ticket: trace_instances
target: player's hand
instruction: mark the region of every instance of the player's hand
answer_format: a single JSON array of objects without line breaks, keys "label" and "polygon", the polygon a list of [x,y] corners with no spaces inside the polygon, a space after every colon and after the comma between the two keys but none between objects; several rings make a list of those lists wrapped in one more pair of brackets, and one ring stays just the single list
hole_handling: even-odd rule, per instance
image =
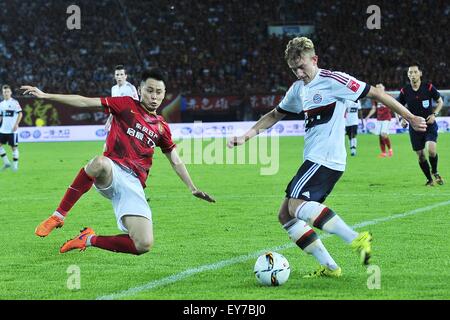
[{"label": "player's hand", "polygon": [[432,114],[426,118],[426,123],[429,125],[433,124],[435,121],[435,116],[436,115]]},{"label": "player's hand", "polygon": [[24,95],[30,94],[38,98],[45,98],[46,94],[47,93],[45,93],[36,87],[25,85],[24,85],[20,87],[21,90],[25,90],[23,94]]},{"label": "player's hand", "polygon": [[18,125],[16,125],[14,126],[12,131],[15,132],[18,130]]},{"label": "player's hand", "polygon": [[401,121],[401,125],[404,129],[405,128],[408,126],[408,122],[404,119],[402,119]]},{"label": "player's hand", "polygon": [[410,124],[415,131],[421,132],[425,132],[427,128],[427,125],[425,120],[423,117],[415,116],[411,119]]},{"label": "player's hand", "polygon": [[246,141],[244,136],[241,136],[237,137],[233,137],[228,141],[227,146],[227,147],[231,149],[232,148],[235,146],[241,145],[245,143]]},{"label": "player's hand", "polygon": [[201,191],[202,190],[195,190],[191,193],[196,197],[206,201],[215,203],[216,201],[210,196],[206,193]]}]

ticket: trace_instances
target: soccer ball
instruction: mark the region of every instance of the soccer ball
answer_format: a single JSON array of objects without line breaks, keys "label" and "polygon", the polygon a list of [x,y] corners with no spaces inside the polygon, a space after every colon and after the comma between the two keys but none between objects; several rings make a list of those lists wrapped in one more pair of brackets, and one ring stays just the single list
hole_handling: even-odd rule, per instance
[{"label": "soccer ball", "polygon": [[268,286],[278,286],[284,284],[288,280],[290,273],[290,268],[288,260],[282,255],[276,252],[267,252],[266,254],[260,255],[256,261],[254,268],[254,273],[258,281],[262,284]]}]

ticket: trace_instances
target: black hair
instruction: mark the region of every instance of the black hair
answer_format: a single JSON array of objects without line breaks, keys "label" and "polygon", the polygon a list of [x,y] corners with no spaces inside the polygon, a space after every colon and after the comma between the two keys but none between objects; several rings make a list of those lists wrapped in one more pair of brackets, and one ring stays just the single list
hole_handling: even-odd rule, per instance
[{"label": "black hair", "polygon": [[8,89],[12,90],[10,86],[7,84],[6,84],[2,86],[2,90],[7,89]]},{"label": "black hair", "polygon": [[408,67],[412,67],[416,66],[420,71],[421,69],[421,68],[420,64],[416,62],[411,62],[413,63],[410,63]]},{"label": "black hair", "polygon": [[124,70],[126,75],[126,71],[124,65],[120,64],[118,65],[116,65],[114,70],[116,71],[119,70]]},{"label": "black hair", "polygon": [[167,83],[167,76],[164,70],[161,69],[157,67],[154,67],[144,71],[141,76],[141,83],[146,81],[147,79],[151,78],[163,82],[166,87]]}]

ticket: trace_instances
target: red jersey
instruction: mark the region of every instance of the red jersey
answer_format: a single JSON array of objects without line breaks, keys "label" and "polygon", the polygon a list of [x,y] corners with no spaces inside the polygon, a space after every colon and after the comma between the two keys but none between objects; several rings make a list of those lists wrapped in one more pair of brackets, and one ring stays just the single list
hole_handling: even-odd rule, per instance
[{"label": "red jersey", "polygon": [[383,121],[387,120],[390,121],[392,117],[390,109],[384,105],[379,102],[375,102],[375,101],[372,103],[376,104],[376,108],[377,120],[379,121]]},{"label": "red jersey", "polygon": [[126,96],[127,97],[107,97],[101,98],[101,102],[105,109],[105,113],[113,115],[112,125],[106,141],[106,149],[104,155],[120,165],[129,168],[136,174],[145,189],[145,184],[152,162],[155,146],[160,147],[163,153],[167,153],[173,150],[175,146],[173,142],[170,130],[168,125],[161,116],[148,113],[140,104],[140,102]]}]

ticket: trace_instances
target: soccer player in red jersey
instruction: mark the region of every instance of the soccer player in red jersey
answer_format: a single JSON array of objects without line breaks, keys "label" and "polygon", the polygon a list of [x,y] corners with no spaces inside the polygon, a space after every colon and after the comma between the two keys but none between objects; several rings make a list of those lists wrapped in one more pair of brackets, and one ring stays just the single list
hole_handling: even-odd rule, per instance
[{"label": "soccer player in red jersey", "polygon": [[21,86],[25,94],[30,94],[38,98],[46,99],[77,107],[103,107],[105,112],[114,116],[114,120],[106,142],[107,148],[103,155],[94,157],[78,174],[53,214],[36,228],[35,234],[45,238],[54,228],[61,228],[69,211],[80,198],[85,193],[93,186],[105,197],[111,200],[119,229],[126,233],[113,236],[97,236],[91,228],[84,228],[79,235],[65,243],[60,249],[61,253],[76,249],[85,250],[88,245],[111,251],[138,255],[149,251],[153,244],[153,231],[151,211],[144,194],[145,183],[151,166],[155,147],[158,146],[167,157],[174,170],[191,191],[194,196],[209,202],[216,202],[209,195],[196,188],[189,175],[175,148],[168,124],[155,112],[165,98],[165,75],[160,69],[154,68],[142,74],[139,90],[141,97],[140,102],[128,97],[115,97],[91,98],[75,95],[47,94],[33,86]]},{"label": "soccer player in red jersey", "polygon": [[[387,156],[393,156],[393,151],[391,146],[391,142],[389,138],[389,132],[390,122],[392,118],[390,109],[381,103],[373,100],[372,104],[372,108],[366,117],[365,120],[369,119],[372,115],[376,113],[378,125],[377,124],[377,129],[379,136],[379,141],[381,152],[379,157],[383,158]],[[384,85],[380,83],[375,86],[384,92],[385,90]],[[386,148],[387,146],[388,153],[386,153]]]}]

